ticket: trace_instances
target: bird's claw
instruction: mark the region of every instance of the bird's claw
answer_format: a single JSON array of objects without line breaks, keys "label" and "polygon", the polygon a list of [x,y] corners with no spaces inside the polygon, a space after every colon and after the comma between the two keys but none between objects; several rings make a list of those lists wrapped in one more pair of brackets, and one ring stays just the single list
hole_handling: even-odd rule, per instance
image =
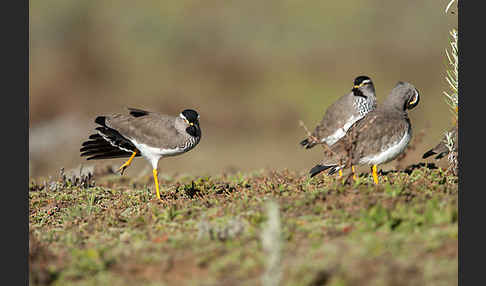
[{"label": "bird's claw", "polygon": [[118,171],[120,172],[120,176],[122,176],[123,175],[126,168],[126,166],[123,166],[119,168]]}]

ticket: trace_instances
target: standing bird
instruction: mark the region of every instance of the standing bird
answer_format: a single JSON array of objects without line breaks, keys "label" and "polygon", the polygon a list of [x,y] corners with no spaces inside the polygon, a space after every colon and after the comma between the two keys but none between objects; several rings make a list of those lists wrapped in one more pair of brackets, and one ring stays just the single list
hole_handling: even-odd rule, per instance
[{"label": "standing bird", "polygon": [[310,171],[311,178],[316,175],[325,170],[330,169],[329,174],[332,174],[351,165],[371,165],[375,184],[378,184],[378,179],[376,165],[386,163],[394,159],[405,150],[412,136],[412,129],[407,110],[414,108],[419,103],[419,92],[412,84],[404,82],[398,82],[384,102],[374,110],[370,112],[361,120],[352,126],[348,131],[348,133],[330,148],[330,156],[314,167]]},{"label": "standing bird", "polygon": [[299,143],[307,149],[311,148],[317,144],[324,143],[331,146],[344,136],[350,127],[358,120],[362,118],[369,112],[376,108],[376,101],[375,90],[372,80],[367,76],[358,76],[354,81],[354,85],[350,93],[342,96],[327,109],[321,121],[310,136]]},{"label": "standing bird", "polygon": [[[436,146],[425,153],[424,153],[422,158],[424,159],[436,154],[438,155],[434,158],[438,160],[449,154],[450,151],[447,145],[448,143],[447,136],[444,136],[443,138]],[[453,152],[457,150],[457,144],[458,138],[457,125],[451,129],[448,133],[450,137],[453,141],[452,148]]]},{"label": "standing bird", "polygon": [[199,142],[201,138],[201,130],[199,124],[199,116],[197,112],[191,109],[187,109],[183,111],[177,117],[142,110],[133,108],[128,108],[129,114],[115,114],[107,116],[98,116],[94,121],[101,126],[96,128],[98,134],[92,134],[89,138],[90,140],[84,142],[80,151],[82,156],[89,156],[87,160],[98,159],[121,158],[129,158],[118,170],[123,174],[124,170],[130,165],[134,157],[142,156],[150,162],[152,166],[157,198],[161,201],[157,173],[157,168],[159,159],[165,157],[178,155],[187,152],[195,147]]}]

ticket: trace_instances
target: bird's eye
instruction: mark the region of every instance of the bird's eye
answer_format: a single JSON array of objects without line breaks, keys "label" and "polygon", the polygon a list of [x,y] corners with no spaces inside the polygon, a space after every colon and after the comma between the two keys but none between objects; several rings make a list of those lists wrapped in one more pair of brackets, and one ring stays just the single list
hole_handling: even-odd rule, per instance
[{"label": "bird's eye", "polygon": [[413,106],[417,104],[419,99],[419,95],[418,92],[415,91],[414,95],[413,96],[409,102],[408,106],[409,104],[409,106]]},{"label": "bird's eye", "polygon": [[415,104],[417,100],[417,98],[415,95],[409,103],[411,105]]}]

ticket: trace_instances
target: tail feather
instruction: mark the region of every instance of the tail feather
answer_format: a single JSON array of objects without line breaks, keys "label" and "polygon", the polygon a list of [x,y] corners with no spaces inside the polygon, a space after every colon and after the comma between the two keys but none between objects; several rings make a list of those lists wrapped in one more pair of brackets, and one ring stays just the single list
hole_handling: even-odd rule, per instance
[{"label": "tail feather", "polygon": [[450,153],[448,152],[442,152],[440,153],[434,158],[438,160],[439,159],[440,159],[446,155]]},{"label": "tail feather", "polygon": [[[102,126],[96,128],[99,134],[91,134],[88,140],[82,143],[82,147],[80,150],[82,157],[89,156],[86,160],[115,158],[123,158],[130,157],[135,150],[137,150],[133,143],[123,136],[116,130],[106,126],[106,117],[102,116],[98,116],[94,122]],[[140,156],[139,151],[136,156]]]},{"label": "tail feather", "polygon": [[[126,152],[120,151],[114,151],[110,153],[99,154],[87,158],[87,160],[110,159],[115,158],[127,158],[131,156],[131,154]],[[140,156],[138,152],[136,156]]]},{"label": "tail feather", "polygon": [[332,175],[334,174],[341,169],[339,166],[334,166],[330,169],[332,170],[329,170],[328,175]]},{"label": "tail feather", "polygon": [[[436,154],[438,154],[435,151],[434,152],[432,148],[431,150],[430,150],[425,153],[424,153],[422,158],[424,159]],[[440,153],[436,158],[440,156]]]},{"label": "tail feather", "polygon": [[[97,140],[91,140],[83,142],[82,145],[83,146],[98,145],[109,144],[108,142],[103,139],[95,139]],[[99,137],[101,138],[101,136]]]},{"label": "tail feather", "polygon": [[301,145],[307,149],[309,149],[315,146],[317,143],[313,141],[308,138],[305,139],[300,142],[300,146]]},{"label": "tail feather", "polygon": [[91,134],[89,137],[89,139],[96,140],[104,140],[102,136],[98,134]]},{"label": "tail feather", "polygon": [[112,152],[115,150],[119,150],[112,147],[114,146],[101,146],[99,147],[93,147],[95,148],[89,147],[90,148],[85,147],[80,149],[80,152],[82,152],[81,156],[86,156],[99,153]]},{"label": "tail feather", "polygon": [[301,145],[305,147],[309,142],[309,139],[305,138],[307,139],[305,139],[300,142],[300,146]]},{"label": "tail feather", "polygon": [[139,117],[148,115],[150,112],[143,110],[135,108],[128,108],[129,112],[130,115],[134,117]]},{"label": "tail feather", "polygon": [[102,138],[110,144],[117,147],[120,149],[130,153],[135,150],[136,150],[136,148],[133,143],[124,137],[117,131],[111,128],[107,127],[97,127],[96,129],[100,134]]},{"label": "tail feather", "polygon": [[[86,141],[82,143],[82,147],[80,150],[82,157],[89,156],[87,160],[97,159],[120,158],[130,157],[133,153],[118,148],[118,147],[112,145],[107,141],[103,139],[96,139],[94,140]],[[100,135],[95,134],[98,136],[92,136],[96,138]],[[140,153],[137,153],[137,156],[140,156]]]},{"label": "tail feather", "polygon": [[309,171],[310,175],[311,178],[315,176],[321,172],[330,168],[334,166],[327,166],[318,164],[318,165],[315,166]]}]

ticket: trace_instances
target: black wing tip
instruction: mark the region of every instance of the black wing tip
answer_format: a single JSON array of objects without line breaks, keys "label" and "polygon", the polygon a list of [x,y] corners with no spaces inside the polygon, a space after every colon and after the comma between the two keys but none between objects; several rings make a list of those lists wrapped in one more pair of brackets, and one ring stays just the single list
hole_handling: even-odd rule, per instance
[{"label": "black wing tip", "polygon": [[339,168],[336,166],[334,166],[328,173],[328,175],[332,175],[336,173],[340,168]]},{"label": "black wing tip", "polygon": [[98,125],[106,126],[105,121],[106,123],[106,117],[104,116],[97,116],[95,120],[95,123],[100,124]]},{"label": "black wing tip", "polygon": [[309,171],[310,175],[311,178],[315,176],[321,172],[333,166],[327,166],[318,164],[318,165],[315,166]]},{"label": "black wing tip", "polygon": [[[92,155],[93,154],[89,154],[89,151],[79,151],[81,152],[80,156],[83,157],[84,157]],[[90,158],[87,158],[87,160],[90,160]]]},{"label": "black wing tip", "polygon": [[307,149],[311,149],[309,148],[315,147],[313,146],[317,144],[315,142],[311,142],[308,138],[305,139],[300,142],[300,145],[306,148]]},{"label": "black wing tip", "polygon": [[149,112],[147,111],[135,108],[132,108],[128,107],[127,109],[129,110],[129,114],[135,117],[139,117],[144,116],[149,114]]},{"label": "black wing tip", "polygon": [[[132,152],[127,151],[119,146],[114,146],[99,134],[93,134],[89,136],[90,140],[84,141],[81,146],[80,151],[80,157],[88,157],[87,160],[101,159],[118,158],[123,158],[131,156]],[[134,146],[121,143],[122,147],[131,150],[132,147],[135,148]],[[106,127],[97,127],[96,129],[103,133],[102,132],[110,129]]]},{"label": "black wing tip", "polygon": [[101,139],[102,137],[102,136],[98,134],[92,134],[87,138],[90,139],[94,140]]},{"label": "black wing tip", "polygon": [[92,140],[88,140],[82,143],[83,148],[84,147],[87,146],[91,146],[96,145],[105,144],[105,141],[103,140],[101,140],[96,137],[96,139]]},{"label": "black wing tip", "polygon": [[103,133],[109,128],[102,126],[98,127],[96,127],[95,130],[97,130],[101,132],[102,133]]},{"label": "black wing tip", "polygon": [[[112,152],[105,153],[87,154],[81,154],[81,156],[91,156],[86,159],[87,160],[93,160],[108,159],[127,158],[133,155],[127,152],[119,151],[114,151]],[[138,153],[134,156],[137,157],[141,156],[140,153]]]},{"label": "black wing tip", "polygon": [[422,158],[425,159],[431,156],[436,154],[437,153],[432,150],[434,149],[432,149],[423,154]]}]

